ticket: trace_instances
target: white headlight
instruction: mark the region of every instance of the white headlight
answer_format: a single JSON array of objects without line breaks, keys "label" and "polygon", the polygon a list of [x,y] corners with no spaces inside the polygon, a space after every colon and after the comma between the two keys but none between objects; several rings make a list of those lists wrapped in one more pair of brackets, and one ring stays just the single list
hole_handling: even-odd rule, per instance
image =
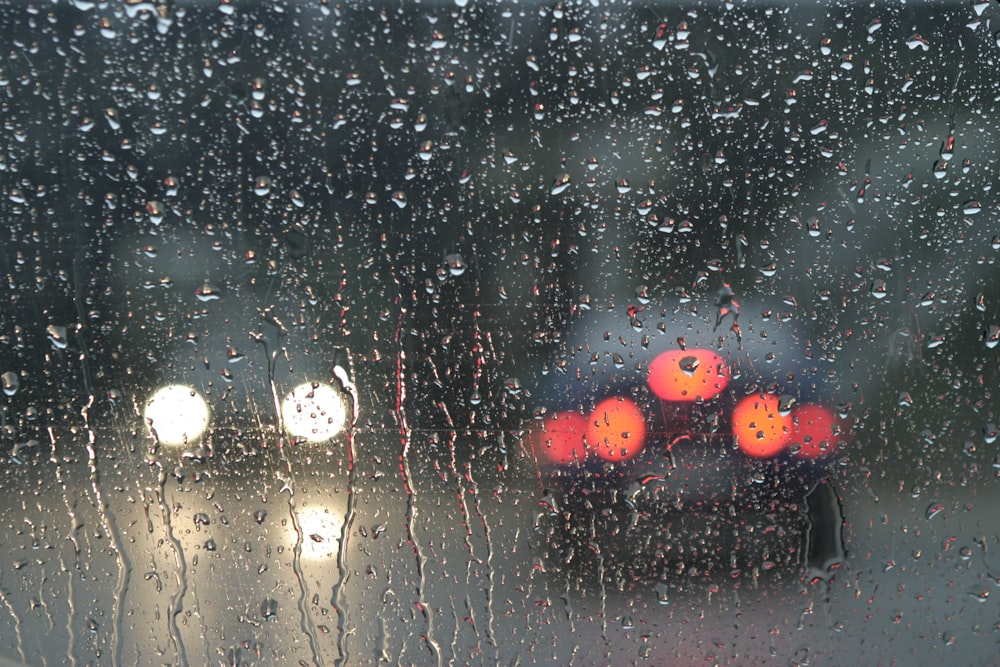
[{"label": "white headlight", "polygon": [[346,409],[343,395],[331,385],[323,383],[305,383],[293,389],[283,400],[281,410],[284,429],[290,436],[310,442],[321,442],[331,439],[343,430],[346,420]]},{"label": "white headlight", "polygon": [[206,400],[193,388],[181,385],[170,385],[157,390],[147,401],[144,411],[144,416],[148,426],[161,444],[177,446],[195,442],[203,435],[209,422],[210,414]]}]

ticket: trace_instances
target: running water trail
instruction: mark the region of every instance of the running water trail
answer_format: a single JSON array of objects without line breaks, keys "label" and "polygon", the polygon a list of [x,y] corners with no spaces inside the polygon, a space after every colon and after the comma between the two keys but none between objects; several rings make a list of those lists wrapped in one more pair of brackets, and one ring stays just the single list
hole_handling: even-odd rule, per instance
[{"label": "running water trail", "polygon": [[[487,618],[486,627],[486,637],[489,644],[493,646],[494,658],[494,664],[500,664],[499,646],[495,638],[493,602],[495,595],[495,569],[493,563],[493,540],[487,519],[480,506],[479,495],[477,491],[473,496],[473,505],[483,527],[487,552],[486,568],[490,585],[485,589]],[[466,475],[475,489],[476,487],[471,464],[466,462]]]},{"label": "running water trail", "polygon": [[187,566],[182,546],[174,533],[170,511],[166,498],[166,472],[158,462],[157,499],[163,520],[166,538],[174,551],[176,571],[177,589],[171,597],[167,615],[169,641],[173,645],[180,665],[185,667],[189,664],[185,644],[177,623],[177,616],[183,612],[183,600],[187,591]]},{"label": "running water trail", "polygon": [[831,599],[832,581],[836,572],[846,561],[846,553],[843,541],[843,513],[839,498],[833,485],[827,478],[819,481],[805,497],[807,516],[809,523],[806,545],[806,573],[809,580],[821,580],[825,585],[824,603],[829,629],[830,650],[832,655],[835,646]]},{"label": "running water trail", "polygon": [[396,393],[396,412],[399,420],[401,440],[400,469],[404,490],[407,497],[405,522],[408,540],[413,550],[418,577],[418,582],[416,587],[417,605],[423,616],[427,625],[427,631],[423,638],[427,648],[434,657],[438,667],[442,667],[442,654],[439,644],[434,638],[433,613],[425,599],[426,577],[425,566],[426,560],[415,534],[415,529],[418,512],[415,487],[411,486],[412,476],[409,461],[409,450],[412,439],[412,432],[408,423],[404,406],[406,399],[406,355],[401,334],[404,316],[407,312],[406,308],[401,306],[394,341],[397,346]]},{"label": "running water trail", "polygon": [[347,642],[348,634],[347,626],[349,621],[346,595],[344,591],[350,577],[346,562],[346,558],[351,532],[355,518],[355,487],[356,481],[354,433],[352,428],[347,431],[346,436],[348,463],[347,507],[344,521],[342,525],[337,560],[338,578],[333,587],[331,603],[337,615],[338,636],[337,641],[338,657],[334,664],[338,666],[350,664],[350,654]]},{"label": "running water trail", "polygon": [[338,656],[334,664],[339,666],[350,664],[350,653],[348,645],[348,629],[349,619],[345,588],[350,578],[346,560],[351,532],[355,518],[356,487],[357,479],[354,430],[360,415],[360,395],[353,381],[354,375],[353,363],[350,354],[345,351],[337,351],[335,355],[333,375],[351,401],[350,421],[345,431],[348,473],[347,496],[347,504],[344,521],[341,526],[337,556],[338,577],[332,589],[331,604],[337,615],[337,646]]},{"label": "running water trail", "polygon": [[[91,488],[105,534],[109,536],[117,563],[118,571],[113,599],[111,648],[110,659],[112,665],[119,665],[124,638],[121,631],[124,620],[124,604],[129,590],[132,566],[124,548],[114,513],[105,500],[101,487],[96,455],[97,439],[90,422],[89,413],[95,402],[95,394],[89,366],[89,353],[84,324],[89,318],[85,317],[81,284],[83,286],[85,237],[83,225],[77,224],[76,237],[79,245],[72,262],[72,285],[74,305],[79,321],[75,331],[77,343],[80,350],[79,360],[81,377],[87,397],[87,403],[80,411],[87,440],[88,468]],[[53,449],[55,449],[55,435],[50,427],[49,434]]]},{"label": "running water trail", "polygon": [[[304,535],[297,515],[293,490],[290,481],[284,485],[282,490],[288,492],[288,506],[290,518],[295,534],[295,544],[293,548],[293,570],[299,589],[299,597],[297,602],[300,618],[300,630],[307,636],[312,654],[313,664],[317,667],[324,667],[317,639],[315,626],[308,607],[308,588],[302,568],[301,558]],[[286,459],[287,471],[291,478],[291,464]]]},{"label": "running water trail", "polygon": [[[103,496],[97,464],[96,449],[96,437],[89,421],[89,409],[93,406],[94,397],[91,393],[87,405],[81,410],[87,439],[88,467],[91,487],[105,533],[109,536],[117,562],[118,574],[113,598],[111,654],[110,658],[113,665],[119,664],[124,640],[121,630],[123,624],[125,602],[131,581],[132,565],[124,549],[113,511],[109,507]],[[49,434],[54,446],[55,438],[54,434],[50,428]]]},{"label": "running water trail", "polygon": [[13,622],[16,641],[16,648],[18,653],[19,659],[23,662],[27,660],[26,654],[24,648],[24,644],[21,618],[7,596],[4,591],[4,587],[0,585],[0,603],[11,617]]},{"label": "running water trail", "polygon": [[[284,464],[284,475],[278,474],[278,478],[281,483],[280,492],[288,492],[287,505],[290,519],[295,535],[295,543],[293,547],[292,567],[298,588],[297,608],[299,612],[299,624],[301,630],[308,640],[313,664],[317,667],[324,667],[313,621],[309,608],[309,592],[302,567],[302,548],[304,536],[296,509],[294,493],[294,476],[291,460],[285,455],[283,444],[284,425],[281,398],[275,378],[275,369],[278,345],[274,350],[269,350],[265,339],[261,338],[267,360],[268,380],[275,412],[278,418],[278,460]],[[268,314],[273,326],[277,327],[279,339],[285,331],[279,320]]]},{"label": "running water trail", "polygon": [[[445,402],[439,402],[438,407],[445,416],[445,422],[448,427],[448,450],[449,454],[448,471],[455,480],[457,491],[458,504],[461,514],[464,531],[464,543],[467,552],[465,585],[467,589],[472,587],[472,577],[473,565],[482,562],[476,554],[472,538],[471,517],[466,499],[467,491],[463,478],[458,469],[457,454],[457,429]],[[480,637],[477,631],[476,636],[476,650],[481,651]],[[454,650],[455,642],[453,642],[453,660],[455,655]],[[472,479],[470,470],[469,479]]]}]

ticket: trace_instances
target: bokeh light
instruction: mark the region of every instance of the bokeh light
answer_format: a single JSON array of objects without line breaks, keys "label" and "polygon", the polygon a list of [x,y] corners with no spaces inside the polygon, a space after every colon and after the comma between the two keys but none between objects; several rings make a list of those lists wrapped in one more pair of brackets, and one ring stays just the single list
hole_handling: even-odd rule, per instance
[{"label": "bokeh light", "polygon": [[735,407],[732,416],[732,430],[741,451],[754,458],[769,458],[778,454],[787,447],[792,427],[792,419],[790,415],[782,415],[779,411],[779,398],[769,394],[755,394],[741,399]]},{"label": "bokeh light", "polygon": [[713,398],[725,389],[729,382],[730,374],[725,361],[718,355],[708,350],[694,349],[692,350],[670,350],[659,355],[650,363],[648,381],[650,389],[662,400],[691,402],[701,400],[707,401]]},{"label": "bokeh light", "polygon": [[173,446],[180,446],[198,441],[205,431],[209,423],[210,413],[207,402],[201,394],[191,387],[180,385],[169,385],[159,389],[150,397],[145,406],[143,415],[150,430],[161,444]]},{"label": "bokeh light", "polygon": [[588,421],[586,433],[587,443],[600,458],[609,461],[623,461],[631,458],[643,448],[645,442],[646,428],[643,413],[632,400],[622,397],[610,397],[597,404]]},{"label": "bokeh light", "polygon": [[792,413],[792,427],[789,444],[793,452],[801,458],[812,459],[828,454],[836,450],[839,440],[836,416],[829,410],[817,405],[799,405]]},{"label": "bokeh light", "polygon": [[281,411],[284,428],[288,435],[307,442],[324,442],[334,437],[342,431],[346,423],[347,414],[344,398],[338,390],[326,383],[304,383],[294,388],[284,399],[281,406]]},{"label": "bokeh light", "polygon": [[547,416],[542,423],[541,428],[533,434],[536,450],[547,460],[558,465],[565,465],[575,462],[583,462],[586,457],[586,448],[584,442],[584,435],[587,429],[587,419],[582,415],[576,412],[564,411]]}]

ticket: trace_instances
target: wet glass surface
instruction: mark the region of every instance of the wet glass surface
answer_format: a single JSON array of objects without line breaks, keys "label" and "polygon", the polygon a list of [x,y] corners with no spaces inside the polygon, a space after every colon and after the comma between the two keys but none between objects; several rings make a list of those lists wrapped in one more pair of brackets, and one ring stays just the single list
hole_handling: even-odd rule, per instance
[{"label": "wet glass surface", "polygon": [[1000,5],[985,2],[848,5],[521,3],[141,2],[0,3],[0,268],[4,281],[0,320],[0,654],[29,665],[900,664],[993,664],[997,649],[997,443],[1000,319],[997,301]]}]

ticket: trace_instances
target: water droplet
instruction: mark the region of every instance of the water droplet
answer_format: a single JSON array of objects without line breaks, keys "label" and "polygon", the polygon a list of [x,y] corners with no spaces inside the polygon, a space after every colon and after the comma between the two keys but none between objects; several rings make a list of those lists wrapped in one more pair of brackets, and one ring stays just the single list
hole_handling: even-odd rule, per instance
[{"label": "water droplet", "polygon": [[920,34],[915,34],[907,39],[906,43],[909,49],[912,50],[919,48],[923,51],[929,51],[930,47],[930,44],[927,39],[923,38]]},{"label": "water droplet", "polygon": [[236,363],[245,359],[245,356],[237,349],[231,345],[226,345],[227,363]]},{"label": "water droplet", "polygon": [[807,495],[805,499],[809,524],[806,546],[806,567],[810,576],[826,581],[830,581],[835,571],[847,560],[843,540],[843,517],[840,502],[835,489],[829,480],[823,479]]},{"label": "water droplet", "polygon": [[46,329],[47,337],[56,349],[65,349],[68,345],[68,332],[66,327],[54,325],[49,325]]},{"label": "water droplet", "polygon": [[983,338],[988,349],[995,349],[1000,343],[1000,325],[990,325],[983,331]]},{"label": "water droplet", "polygon": [[205,302],[217,300],[221,298],[222,292],[220,288],[205,281],[200,287],[196,288],[195,293],[196,298],[200,301]]},{"label": "water droplet", "polygon": [[448,272],[453,276],[461,276],[466,271],[467,267],[464,259],[461,254],[453,253],[445,256],[444,261],[448,268]]},{"label": "water droplet", "polygon": [[980,603],[984,603],[989,599],[990,593],[990,589],[979,587],[972,587],[968,593],[973,600]]},{"label": "water droplet", "polygon": [[690,355],[681,358],[678,363],[680,370],[685,374],[689,376],[693,376],[701,364],[698,357],[694,355]]},{"label": "water droplet", "polygon": [[396,204],[398,208],[402,209],[407,206],[407,199],[405,194],[401,191],[395,191],[391,197],[392,201]]},{"label": "water droplet", "polygon": [[159,201],[151,200],[146,203],[146,211],[150,222],[155,225],[158,225],[162,222],[164,213],[162,205]]},{"label": "water droplet", "polygon": [[433,151],[433,141],[429,140],[424,140],[420,145],[418,151],[418,155],[422,160],[427,161],[431,159]]},{"label": "water droplet", "polygon": [[943,141],[939,153],[940,158],[945,161],[948,161],[952,159],[954,155],[954,149],[955,137],[953,133],[949,133],[948,137]]},{"label": "water droplet", "polygon": [[669,586],[664,582],[658,582],[654,587],[654,591],[656,592],[658,604],[667,605],[670,603],[669,594]]},{"label": "water droplet", "polygon": [[974,215],[980,213],[982,210],[982,206],[980,202],[973,200],[965,202],[962,206],[962,210],[965,215]]},{"label": "water droplet", "polygon": [[255,194],[259,196],[265,196],[270,193],[272,182],[270,177],[263,175],[255,178],[253,189]]},{"label": "water droplet", "polygon": [[935,502],[928,506],[925,512],[925,516],[927,520],[931,520],[945,510],[946,508],[944,504],[939,502]]},{"label": "water droplet", "polygon": [[551,195],[558,195],[565,191],[571,185],[571,176],[567,173],[561,173],[554,179],[551,191]]},{"label": "water droplet", "polygon": [[19,390],[20,382],[18,375],[11,371],[6,371],[0,378],[0,386],[2,386],[3,393],[8,396],[13,396]]}]

